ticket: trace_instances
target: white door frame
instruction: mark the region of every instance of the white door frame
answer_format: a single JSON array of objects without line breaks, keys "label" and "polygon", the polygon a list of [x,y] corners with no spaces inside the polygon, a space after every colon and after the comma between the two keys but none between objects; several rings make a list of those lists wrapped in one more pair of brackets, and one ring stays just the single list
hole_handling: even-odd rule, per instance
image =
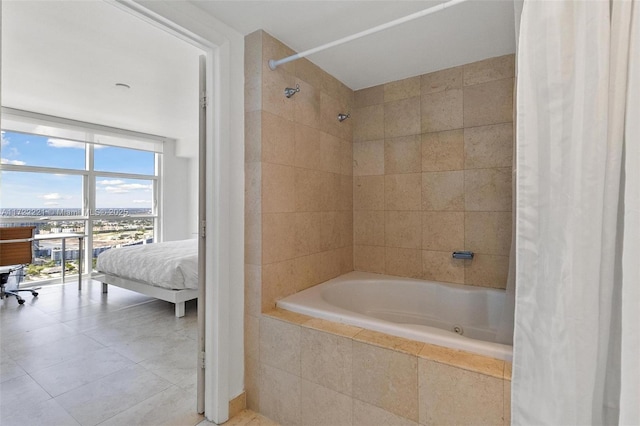
[{"label": "white door frame", "polygon": [[205,375],[205,393],[204,408],[207,419],[218,424],[225,422],[229,416],[228,406],[230,399],[229,378],[230,338],[229,334],[230,302],[230,274],[231,254],[234,243],[230,237],[232,219],[230,210],[235,205],[229,186],[231,172],[230,168],[229,127],[229,108],[222,108],[229,104],[230,68],[231,56],[229,39],[207,25],[208,38],[198,35],[187,28],[185,17],[180,24],[151,10],[152,2],[148,3],[149,8],[130,0],[105,0],[117,6],[203,50],[206,57],[206,74],[208,102],[206,123],[207,133],[206,175],[208,191],[206,195],[207,212],[206,217],[206,288]]}]

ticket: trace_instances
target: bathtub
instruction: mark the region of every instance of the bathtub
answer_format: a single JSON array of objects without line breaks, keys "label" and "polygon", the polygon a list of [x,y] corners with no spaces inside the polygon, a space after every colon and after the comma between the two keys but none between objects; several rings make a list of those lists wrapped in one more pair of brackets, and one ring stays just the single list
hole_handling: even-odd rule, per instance
[{"label": "bathtub", "polygon": [[501,290],[427,281],[361,272],[351,272],[287,297],[277,302],[279,308],[311,316],[427,343],[461,350],[508,361],[512,359],[512,347],[495,341],[505,296],[505,292]]}]

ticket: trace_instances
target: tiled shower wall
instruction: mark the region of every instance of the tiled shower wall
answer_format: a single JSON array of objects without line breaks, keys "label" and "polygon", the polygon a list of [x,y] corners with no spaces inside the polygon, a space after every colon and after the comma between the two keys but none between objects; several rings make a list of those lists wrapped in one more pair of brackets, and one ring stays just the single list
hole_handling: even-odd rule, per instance
[{"label": "tiled shower wall", "polygon": [[[260,386],[262,371],[259,353],[260,321],[262,313],[273,309],[277,300],[301,290],[353,270],[353,216],[352,119],[339,123],[337,113],[349,113],[353,103],[353,91],[307,60],[303,59],[281,66],[275,72],[269,69],[267,60],[284,58],[295,53],[262,30],[247,36],[245,40],[245,310],[245,333],[247,406],[259,410]],[[297,87],[301,90],[289,99],[284,96],[284,89]],[[271,385],[267,382],[262,389],[269,389]]]},{"label": "tiled shower wall", "polygon": [[[511,233],[514,55],[507,55],[369,88],[355,92],[353,144],[354,204],[354,266],[356,270],[482,286],[504,288],[507,278]],[[454,250],[470,250],[476,253],[473,260],[455,260],[450,256]]]}]

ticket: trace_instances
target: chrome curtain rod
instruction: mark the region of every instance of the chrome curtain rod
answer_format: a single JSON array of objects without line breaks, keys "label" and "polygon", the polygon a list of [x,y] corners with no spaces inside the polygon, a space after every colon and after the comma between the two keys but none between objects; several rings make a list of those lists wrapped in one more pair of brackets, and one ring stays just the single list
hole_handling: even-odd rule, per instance
[{"label": "chrome curtain rod", "polygon": [[443,10],[469,0],[451,0],[446,2],[414,13],[377,26],[317,47],[277,60],[272,59],[268,61],[270,69],[275,70],[278,66],[310,55],[369,35],[388,29],[393,27]]}]

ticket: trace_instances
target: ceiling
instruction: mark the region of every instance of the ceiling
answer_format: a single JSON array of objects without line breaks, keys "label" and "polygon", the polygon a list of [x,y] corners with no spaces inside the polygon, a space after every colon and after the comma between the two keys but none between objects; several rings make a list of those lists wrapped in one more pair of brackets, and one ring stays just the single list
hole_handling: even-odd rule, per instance
[{"label": "ceiling", "polygon": [[[6,106],[164,136],[191,142],[182,144],[182,155],[195,156],[196,139],[198,49],[106,2],[100,1],[22,1],[2,2],[2,105]],[[310,60],[354,90],[479,60],[515,52],[513,0],[470,0],[446,10],[311,56]],[[187,1],[245,35],[261,28],[299,52],[407,15],[442,2],[438,0],[404,1]],[[116,82],[131,85],[129,90],[116,89]]]},{"label": "ceiling", "polygon": [[[444,10],[334,48],[312,55],[308,59],[355,90],[480,60],[515,52],[515,40],[513,0],[470,0]],[[445,0],[390,1],[213,1],[191,0],[195,5],[246,35],[259,29],[265,30],[298,53],[439,4]]]}]

